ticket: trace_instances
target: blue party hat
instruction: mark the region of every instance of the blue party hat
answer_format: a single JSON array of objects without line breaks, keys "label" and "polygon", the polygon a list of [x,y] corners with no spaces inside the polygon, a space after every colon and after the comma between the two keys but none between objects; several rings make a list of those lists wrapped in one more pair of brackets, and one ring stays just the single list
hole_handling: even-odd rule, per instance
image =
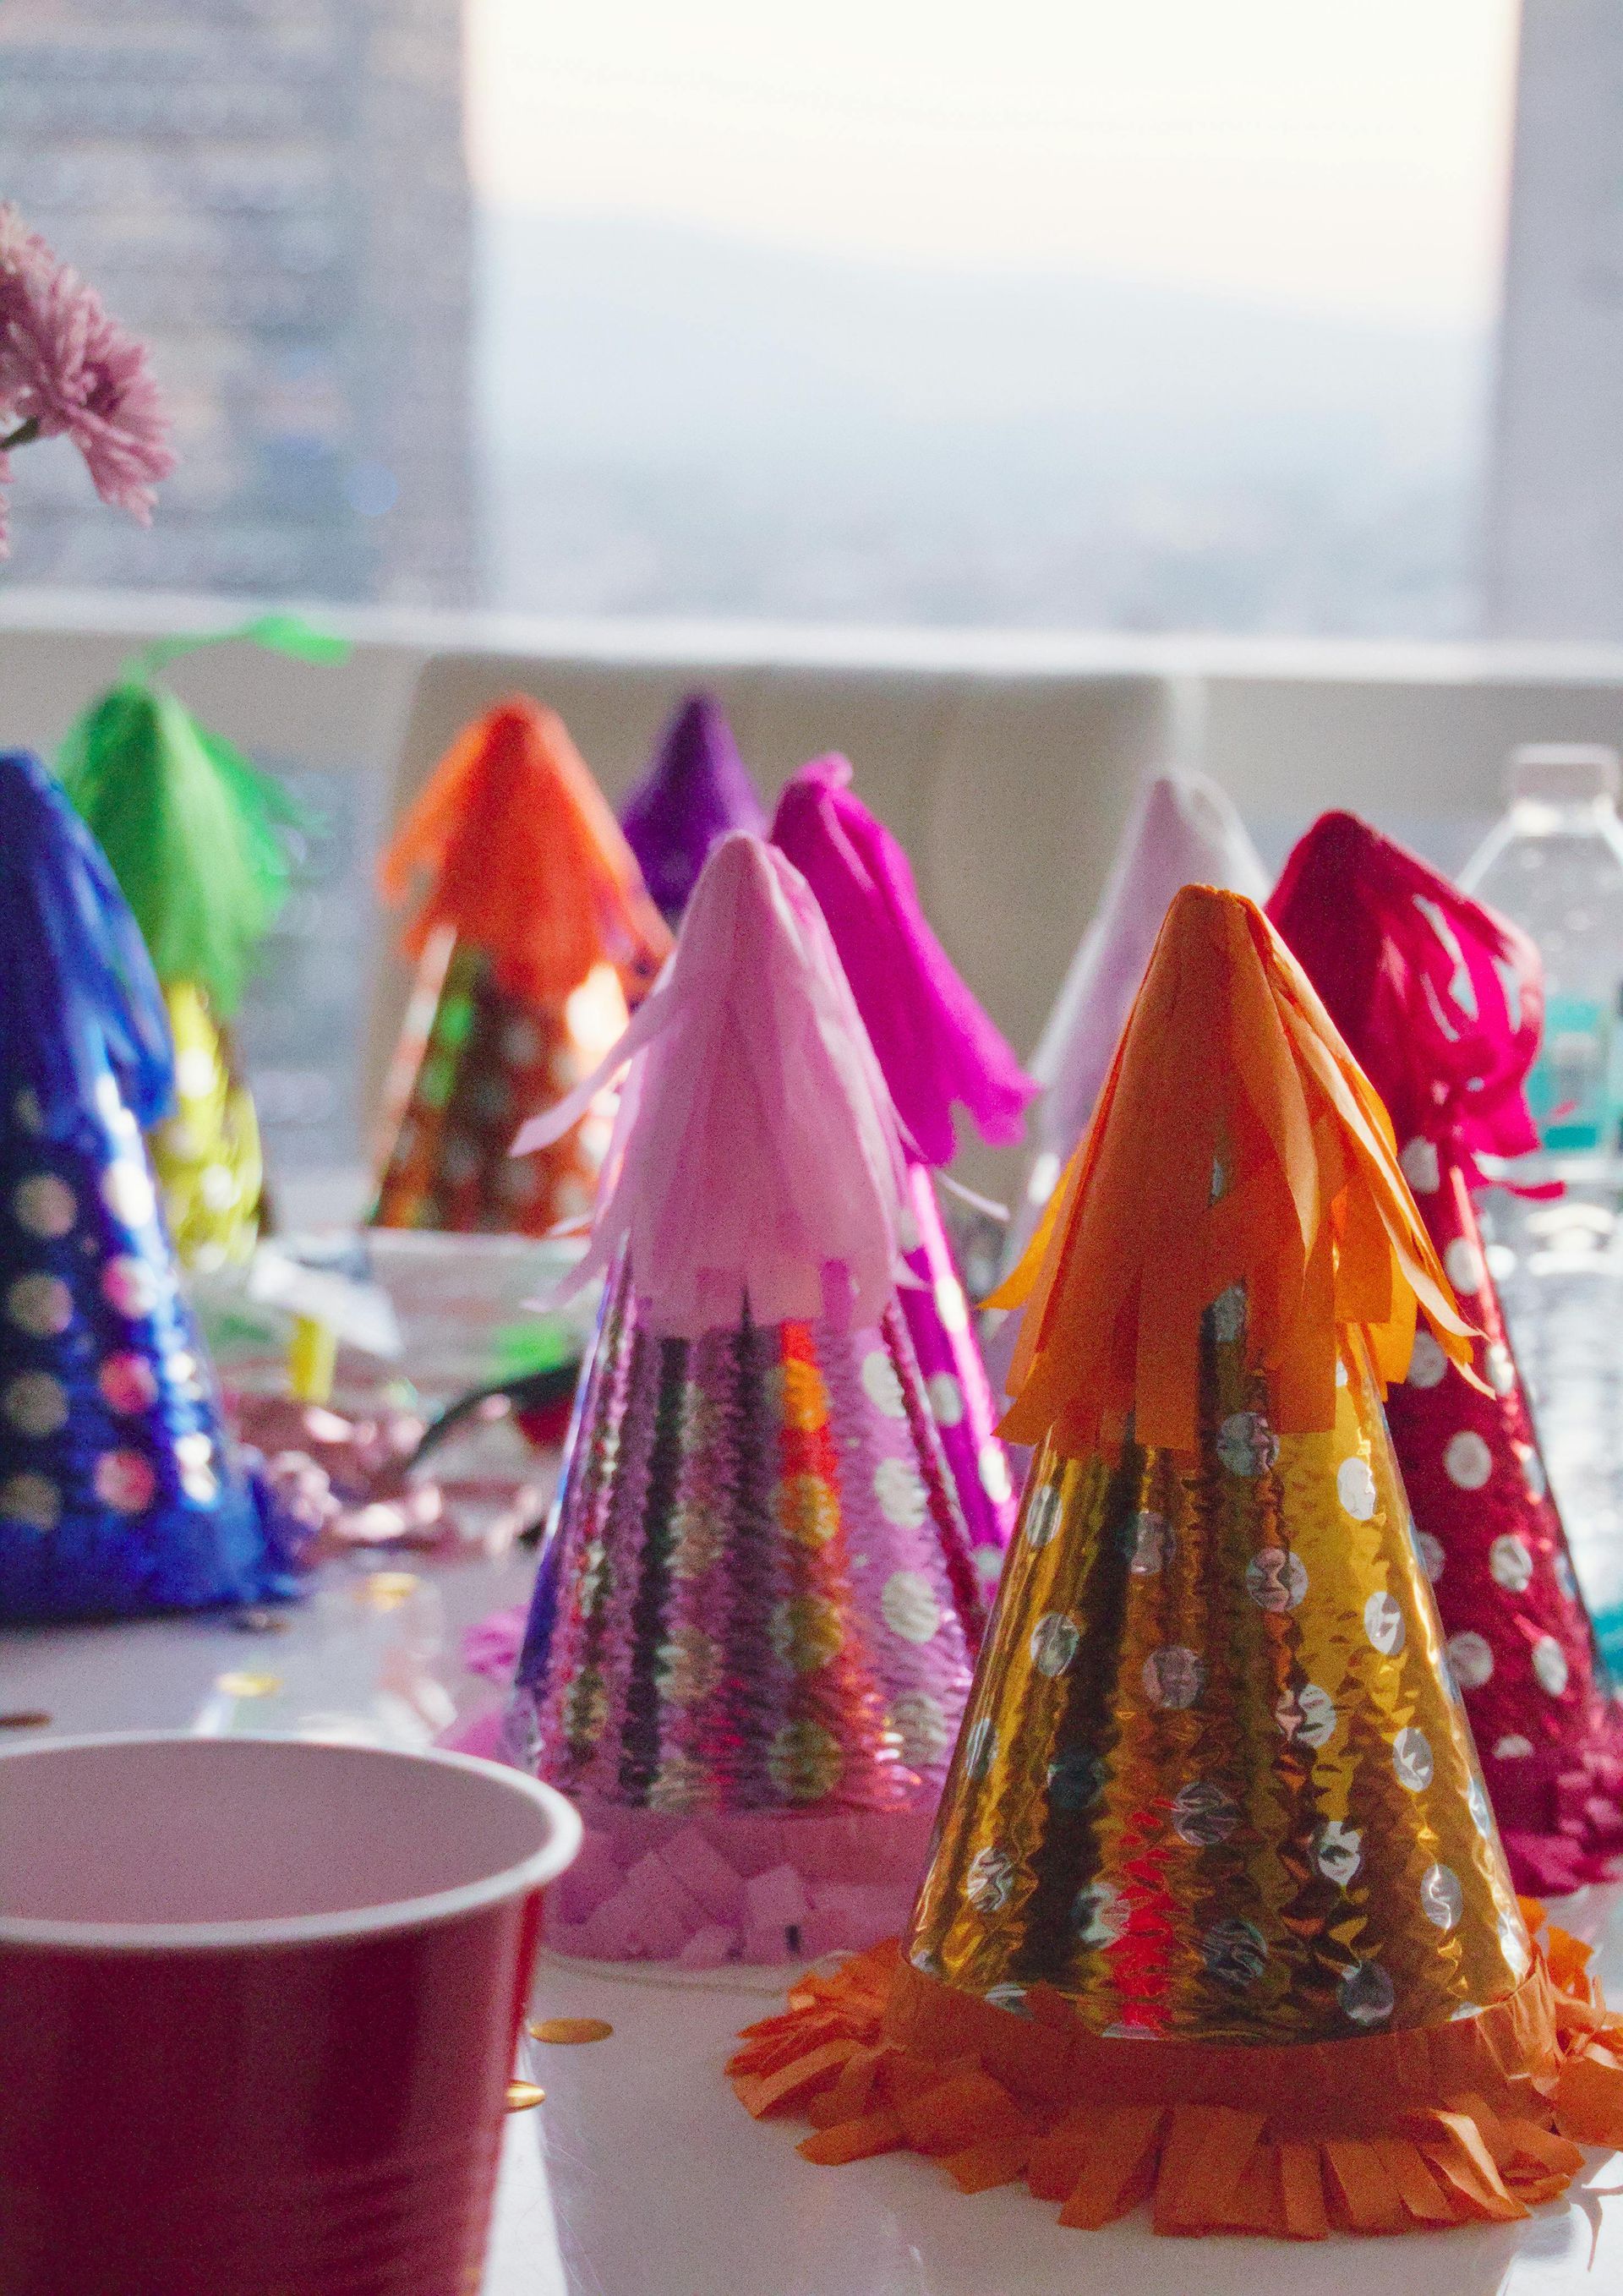
[{"label": "blue party hat", "polygon": [[232,1453],[212,1371],[178,1283],[142,1135],[172,1103],[173,1059],[161,994],[136,925],[96,842],[36,758],[0,755],[0,1621],[125,1615],[260,1601],[291,1594],[291,1524]]}]

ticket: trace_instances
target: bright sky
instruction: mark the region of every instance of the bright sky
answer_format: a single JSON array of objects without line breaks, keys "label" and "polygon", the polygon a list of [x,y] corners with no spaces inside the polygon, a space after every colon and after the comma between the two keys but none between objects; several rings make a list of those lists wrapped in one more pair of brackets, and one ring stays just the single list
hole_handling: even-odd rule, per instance
[{"label": "bright sky", "polygon": [[652,217],[815,249],[971,268],[1012,265],[1134,277],[1380,318],[1480,319],[1492,310],[1502,233],[1514,47],[1514,0],[471,0],[471,146],[476,180],[488,197],[542,209]]}]

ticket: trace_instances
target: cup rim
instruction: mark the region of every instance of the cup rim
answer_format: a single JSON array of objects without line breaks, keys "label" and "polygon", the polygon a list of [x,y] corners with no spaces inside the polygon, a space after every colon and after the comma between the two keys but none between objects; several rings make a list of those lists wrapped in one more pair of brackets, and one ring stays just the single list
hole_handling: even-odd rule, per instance
[{"label": "cup rim", "polygon": [[0,1762],[37,1759],[53,1754],[135,1745],[299,1747],[458,1769],[529,1801],[547,1819],[547,1838],[530,1856],[481,1880],[412,1898],[325,1913],[198,1923],[80,1922],[0,1915],[0,1944],[70,1951],[143,1953],[224,1951],[333,1942],[416,1929],[469,1915],[540,1888],[557,1878],[576,1857],[584,1834],[580,1815],[565,1796],[521,1770],[443,1748],[326,1747],[324,1742],[266,1734],[234,1734],[227,1740],[171,1730],[78,1734],[0,1748]]}]

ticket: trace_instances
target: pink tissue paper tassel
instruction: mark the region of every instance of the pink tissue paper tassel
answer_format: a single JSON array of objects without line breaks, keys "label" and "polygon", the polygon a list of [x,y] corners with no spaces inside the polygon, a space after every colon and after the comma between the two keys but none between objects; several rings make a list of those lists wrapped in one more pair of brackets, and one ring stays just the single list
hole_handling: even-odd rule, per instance
[{"label": "pink tissue paper tassel", "polygon": [[539,1573],[504,1741],[507,1756],[575,1796],[588,1824],[585,1854],[549,1901],[549,1937],[568,1952],[707,1964],[801,1957],[893,1932],[915,1887],[985,1619],[967,1531],[897,1293],[909,1183],[889,1096],[816,904],[794,868],[759,839],[734,834],[716,848],[693,893],[676,955],[611,1061],[628,1063],[585,1267],[602,1267],[608,1284]]},{"label": "pink tissue paper tassel", "polygon": [[780,798],[772,836],[816,894],[909,1143],[907,1265],[914,1282],[902,1289],[902,1305],[982,1576],[994,1583],[1015,1522],[1017,1496],[1009,1456],[996,1432],[997,1409],[928,1167],[948,1164],[956,1151],[955,1109],[964,1106],[988,1143],[1006,1146],[1023,1136],[1025,1107],[1037,1089],[949,960],[924,916],[909,863],[899,843],[851,791],[852,767],[843,756],[813,759],[791,779]]}]

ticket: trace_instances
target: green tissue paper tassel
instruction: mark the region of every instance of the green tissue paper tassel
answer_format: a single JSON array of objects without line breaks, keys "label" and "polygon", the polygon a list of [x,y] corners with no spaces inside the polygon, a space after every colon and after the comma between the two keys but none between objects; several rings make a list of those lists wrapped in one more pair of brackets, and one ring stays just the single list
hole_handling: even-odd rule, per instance
[{"label": "green tissue paper tassel", "polygon": [[167,987],[184,980],[203,989],[216,1015],[229,1020],[240,1003],[257,947],[282,905],[289,887],[288,835],[305,824],[305,816],[283,790],[222,737],[201,725],[169,689],[154,682],[139,656],[118,684],[74,722],[58,754],[57,768],[70,799],[100,841],[140,926],[160,980]]}]

